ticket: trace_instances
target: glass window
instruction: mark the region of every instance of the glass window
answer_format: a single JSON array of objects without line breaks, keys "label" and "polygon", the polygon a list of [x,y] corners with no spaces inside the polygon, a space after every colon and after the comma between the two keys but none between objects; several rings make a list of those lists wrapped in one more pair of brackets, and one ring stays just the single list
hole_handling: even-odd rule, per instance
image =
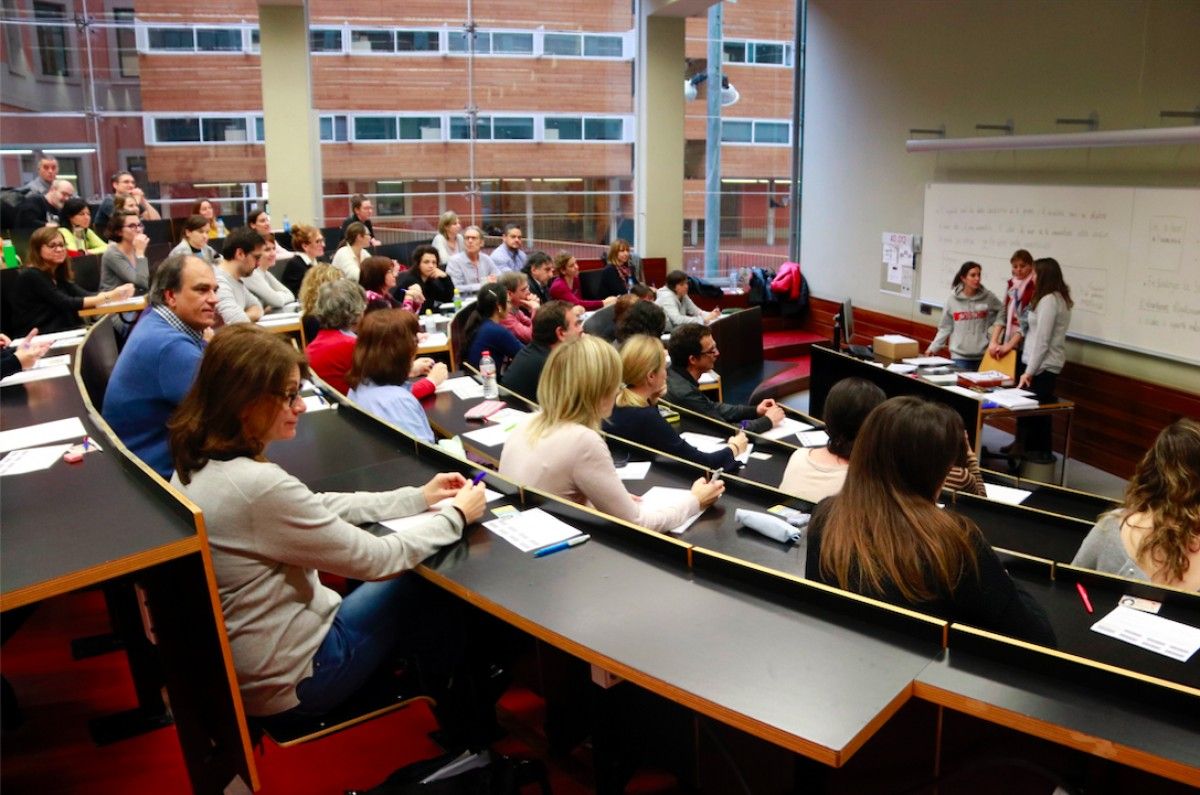
[{"label": "glass window", "polygon": [[584,40],[584,55],[590,57],[613,57],[620,58],[623,54],[623,41],[621,37],[617,36],[585,35]]},{"label": "glass window", "polygon": [[[450,31],[448,39],[448,48],[450,52],[455,52],[464,53],[468,51],[467,38],[467,34],[462,31]],[[491,53],[491,38],[489,33],[476,32],[475,37],[475,53]]]},{"label": "glass window", "polygon": [[310,31],[310,47],[312,52],[341,52],[343,48],[342,39],[342,31],[337,29],[314,29]]},{"label": "glass window", "polygon": [[[14,24],[6,24],[2,26],[6,52],[6,59],[10,72],[18,74],[25,74],[24,61],[22,27]],[[2,0],[3,18],[5,22],[15,21],[19,18],[15,0]],[[36,172],[36,163],[33,168]]]},{"label": "glass window", "polygon": [[[451,117],[450,122],[450,140],[470,140],[469,122],[467,117]],[[476,140],[491,140],[491,119],[487,117],[479,117],[476,123]]]},{"label": "glass window", "polygon": [[149,48],[156,50],[176,50],[193,51],[195,46],[193,31],[189,29],[179,28],[149,28],[148,33]]},{"label": "glass window", "polygon": [[155,140],[160,143],[183,142],[197,143],[201,142],[200,123],[199,119],[177,118],[161,119],[155,119]]},{"label": "glass window", "polygon": [[265,123],[264,118],[260,116],[261,117],[255,117],[254,121],[255,131],[255,141],[260,143],[265,142]]},{"label": "glass window", "polygon": [[247,126],[245,118],[205,118],[201,120],[202,130],[202,137],[205,142],[247,142]]},{"label": "glass window", "polygon": [[392,31],[370,30],[351,30],[350,47],[351,52],[393,52],[396,48]]},{"label": "glass window", "polygon": [[395,140],[397,136],[397,127],[396,118],[391,116],[384,116],[380,117],[355,117],[355,137],[359,140]]},{"label": "glass window", "polygon": [[623,119],[584,119],[585,140],[623,140]]},{"label": "glass window", "polygon": [[123,78],[135,78],[140,75],[135,32],[133,25],[134,15],[133,9],[123,8],[114,8],[112,13],[115,23],[130,23],[126,26],[116,27],[114,31],[119,75]]},{"label": "glass window", "polygon": [[440,37],[437,31],[402,31],[397,31],[396,38],[397,42],[396,49],[401,52],[437,52],[440,48]]},{"label": "glass window", "polygon": [[200,28],[196,30],[196,48],[200,51],[219,51],[223,52],[230,51],[239,51],[243,50],[241,30],[233,29]]},{"label": "glass window", "polygon": [[533,50],[533,35],[528,33],[499,32],[492,34],[492,51],[496,53],[517,54],[531,54]]},{"label": "glass window", "polygon": [[545,55],[568,56],[581,56],[581,36],[573,34],[546,33],[543,38],[543,51]]},{"label": "glass window", "polygon": [[40,58],[42,74],[49,76],[70,76],[67,43],[67,29],[65,25],[48,25],[42,20],[66,20],[65,8],[62,4],[39,2],[33,4],[35,16],[39,23],[36,29],[36,35]]},{"label": "glass window", "polygon": [[347,117],[343,115],[337,115],[335,116],[321,116],[319,120],[320,128],[320,140],[324,142],[343,142],[348,141],[348,128]]},{"label": "glass window", "polygon": [[779,43],[761,43],[754,43],[754,63],[761,64],[769,64],[782,65],[785,63],[784,56],[784,45]]},{"label": "glass window", "polygon": [[724,143],[748,143],[752,142],[752,122],[748,121],[721,120],[721,141]]},{"label": "glass window", "polygon": [[583,126],[582,119],[577,117],[547,117],[544,124],[545,128],[544,140],[551,141],[555,140],[574,141],[583,140]]},{"label": "glass window", "polygon": [[250,30],[250,36],[249,51],[253,53],[259,53],[261,50],[261,38],[260,31],[257,27]]},{"label": "glass window", "polygon": [[441,117],[431,116],[433,117],[401,117],[399,128],[399,139],[404,140],[426,140],[441,141]]},{"label": "glass window", "polygon": [[498,117],[493,120],[492,131],[494,140],[532,140],[534,123],[532,117]]},{"label": "glass window", "polygon": [[745,42],[731,41],[723,41],[723,55],[725,63],[745,63],[747,46]]},{"label": "glass window", "polygon": [[754,142],[761,144],[789,144],[789,124],[781,122],[756,122],[754,126]]}]

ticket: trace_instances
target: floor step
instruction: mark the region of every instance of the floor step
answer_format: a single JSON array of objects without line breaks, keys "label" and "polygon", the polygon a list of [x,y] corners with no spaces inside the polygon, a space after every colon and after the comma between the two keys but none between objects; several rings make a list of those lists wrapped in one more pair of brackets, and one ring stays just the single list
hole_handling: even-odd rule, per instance
[{"label": "floor step", "polygon": [[764,331],[763,338],[763,349],[765,358],[771,360],[779,360],[792,359],[798,357],[807,357],[810,346],[818,342],[825,341],[823,337],[808,331],[791,329],[793,330]]},{"label": "floor step", "polygon": [[775,399],[809,389],[811,368],[811,363],[807,355],[798,357],[789,357],[790,367],[765,380],[757,386],[751,398],[751,402],[756,402],[768,398]]}]

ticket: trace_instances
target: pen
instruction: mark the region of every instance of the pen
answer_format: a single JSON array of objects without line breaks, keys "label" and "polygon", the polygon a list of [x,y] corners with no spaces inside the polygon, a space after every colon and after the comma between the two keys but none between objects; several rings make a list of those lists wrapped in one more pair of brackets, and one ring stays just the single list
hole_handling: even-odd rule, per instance
[{"label": "pen", "polygon": [[721,480],[721,469],[715,469],[708,472],[707,481],[711,483],[716,482]]},{"label": "pen", "polygon": [[1087,592],[1082,583],[1076,582],[1076,588],[1083,603],[1086,609],[1089,614],[1093,613],[1094,611]]},{"label": "pen", "polygon": [[473,487],[477,485],[485,478],[487,473],[484,471],[480,471],[473,477],[471,482]]},{"label": "pen", "polygon": [[86,452],[88,451],[90,443],[90,438],[86,434],[83,438],[82,445],[83,451]]},{"label": "pen", "polygon": [[749,424],[749,420],[743,420],[739,422],[739,427],[743,432],[747,429]]},{"label": "pen", "polygon": [[534,557],[537,558],[543,557],[559,551],[583,544],[590,539],[590,535],[586,534],[581,534],[565,541],[550,545],[539,549],[534,552]]}]

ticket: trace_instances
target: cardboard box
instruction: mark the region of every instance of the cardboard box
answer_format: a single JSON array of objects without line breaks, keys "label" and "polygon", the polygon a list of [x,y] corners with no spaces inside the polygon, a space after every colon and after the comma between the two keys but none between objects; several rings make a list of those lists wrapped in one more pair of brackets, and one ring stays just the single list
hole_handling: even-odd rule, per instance
[{"label": "cardboard box", "polygon": [[902,335],[890,334],[875,337],[872,346],[875,355],[888,359],[897,360],[919,356],[919,345],[917,341]]}]

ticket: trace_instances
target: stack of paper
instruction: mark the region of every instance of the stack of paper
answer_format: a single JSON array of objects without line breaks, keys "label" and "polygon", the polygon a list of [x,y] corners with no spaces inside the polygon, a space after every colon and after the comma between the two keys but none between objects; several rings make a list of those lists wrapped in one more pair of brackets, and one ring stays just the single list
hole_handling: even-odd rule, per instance
[{"label": "stack of paper", "polygon": [[947,358],[938,356],[922,356],[918,357],[909,357],[902,360],[906,364],[914,365],[919,367],[952,365],[953,361]]},{"label": "stack of paper", "polygon": [[516,427],[518,423],[508,424],[491,424],[479,429],[461,434],[464,438],[469,439],[482,447],[496,447],[504,444],[511,433]]},{"label": "stack of paper", "polygon": [[995,390],[987,395],[987,399],[1004,408],[1012,410],[1035,408],[1039,405],[1034,393],[1026,390],[1014,389],[1006,389],[1004,390]]},{"label": "stack of paper", "polygon": [[813,426],[785,416],[781,421],[779,425],[761,434],[765,438],[776,440],[781,440],[793,435],[806,431],[811,430]]},{"label": "stack of paper", "polygon": [[483,397],[483,386],[470,377],[463,376],[448,379],[436,387],[436,392],[451,392],[463,401]]}]

